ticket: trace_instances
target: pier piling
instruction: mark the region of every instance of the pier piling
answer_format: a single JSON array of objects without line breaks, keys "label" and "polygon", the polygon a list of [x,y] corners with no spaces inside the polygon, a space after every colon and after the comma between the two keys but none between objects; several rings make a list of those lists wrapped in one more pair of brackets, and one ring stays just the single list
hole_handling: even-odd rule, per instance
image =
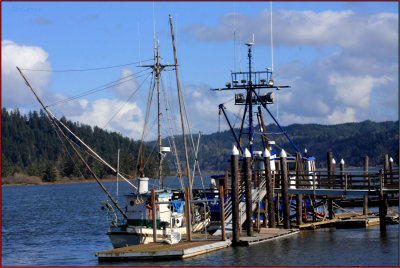
[{"label": "pier piling", "polygon": [[[368,195],[365,195],[363,198],[363,215],[368,215]],[[363,170],[365,174],[368,172],[369,166],[369,158],[366,154],[364,157],[364,161]],[[369,187],[369,177],[367,177],[365,178],[367,182],[364,183],[364,185],[368,185],[368,189]]]},{"label": "pier piling", "polygon": [[288,184],[288,177],[287,160],[287,156],[286,152],[282,149],[280,156],[281,172],[281,179],[282,199],[283,219],[283,223],[284,229],[290,229],[290,216],[289,205]]},{"label": "pier piling", "polygon": [[264,155],[264,164],[265,170],[266,184],[267,198],[268,206],[267,204],[268,214],[268,225],[271,229],[276,227],[275,218],[275,208],[274,201],[273,184],[273,180],[271,170],[270,153],[267,148],[266,150],[265,148]]},{"label": "pier piling", "polygon": [[232,225],[233,237],[232,242],[235,246],[239,243],[240,239],[240,234],[239,211],[239,180],[240,182],[239,175],[239,163],[238,158],[239,152],[235,146],[233,146],[233,148],[231,158],[231,175],[232,181],[231,185],[232,189]]},{"label": "pier piling", "polygon": [[251,185],[252,175],[251,159],[251,155],[248,149],[246,148],[244,156],[244,163],[245,183],[245,187],[246,209],[246,220],[247,236],[253,236],[253,221],[252,202],[252,197],[251,193],[252,189]]}]

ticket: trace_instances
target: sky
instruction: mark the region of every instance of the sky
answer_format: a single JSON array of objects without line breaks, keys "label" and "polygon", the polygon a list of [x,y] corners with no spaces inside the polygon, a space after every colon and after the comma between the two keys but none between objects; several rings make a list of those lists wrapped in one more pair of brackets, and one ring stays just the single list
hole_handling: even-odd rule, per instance
[{"label": "sky", "polygon": [[[233,105],[234,92],[216,92],[209,89],[223,87],[231,79],[230,72],[248,69],[246,43],[251,42],[254,35],[253,58],[254,71],[273,67],[275,84],[291,86],[276,92],[276,100],[269,108],[282,125],[313,123],[327,125],[368,120],[377,121],[398,120],[398,59],[399,29],[398,2],[272,2],[272,27],[273,50],[271,54],[271,2],[150,2],[7,2],[1,1],[1,106],[10,109],[18,109],[24,113],[41,108],[17,71],[16,66],[20,67],[43,101],[56,116],[118,132],[133,139],[140,139],[145,121],[147,100],[152,82],[149,68],[138,66],[153,64],[155,39],[159,47],[162,64],[173,64],[174,60],[172,50],[169,19],[171,13],[175,33],[180,80],[192,133],[211,133],[229,128],[223,118],[219,122],[218,105],[224,103],[229,117],[236,125],[240,107]],[[180,125],[174,68],[166,67],[162,74],[161,97],[164,136],[171,134],[169,126]],[[156,99],[154,94],[148,122],[149,129],[155,125]],[[156,131],[148,131],[145,140],[156,139]],[[273,121],[264,116],[267,125]]]}]

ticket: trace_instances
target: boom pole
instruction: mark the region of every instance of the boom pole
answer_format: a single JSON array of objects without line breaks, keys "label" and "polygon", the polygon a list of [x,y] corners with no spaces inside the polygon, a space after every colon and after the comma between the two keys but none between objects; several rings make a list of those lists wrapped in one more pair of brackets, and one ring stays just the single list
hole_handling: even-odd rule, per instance
[{"label": "boom pole", "polygon": [[172,41],[174,56],[175,69],[178,93],[179,106],[180,110],[180,114],[182,127],[182,131],[184,147],[186,164],[187,175],[188,179],[189,191],[190,195],[192,195],[192,185],[190,173],[189,159],[188,156],[187,144],[186,139],[184,122],[181,99],[182,96],[180,83],[178,71],[177,57],[176,53],[175,40],[171,15],[169,15],[170,26],[171,30]]},{"label": "boom pole", "polygon": [[16,67],[22,77],[25,81],[26,84],[30,89],[35,96],[38,101],[46,112],[50,119],[52,123],[60,132],[72,148],[78,157],[86,167],[96,181],[107,195],[123,216],[123,217],[127,219],[127,215],[126,214],[114,199],[108,191],[100,181],[87,163],[82,156],[73,145],[72,143],[65,134],[57,123],[56,123],[54,118],[51,113],[43,103],[22,72],[19,68],[20,67]]}]

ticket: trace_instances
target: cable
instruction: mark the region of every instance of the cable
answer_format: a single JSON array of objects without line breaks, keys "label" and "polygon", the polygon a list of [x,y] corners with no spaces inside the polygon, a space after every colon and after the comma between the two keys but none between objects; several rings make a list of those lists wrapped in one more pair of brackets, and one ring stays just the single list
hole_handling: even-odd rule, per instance
[{"label": "cable", "polygon": [[[41,69],[36,69],[20,68],[20,70],[30,71],[43,72],[72,72],[89,71],[93,71],[107,69],[116,68],[120,67],[127,66],[140,63],[140,61],[138,62],[134,62],[123,64],[110,66],[102,67],[91,68],[81,69],[73,69],[59,70]],[[149,60],[144,60],[144,62],[152,60],[153,59],[147,59]]]}]

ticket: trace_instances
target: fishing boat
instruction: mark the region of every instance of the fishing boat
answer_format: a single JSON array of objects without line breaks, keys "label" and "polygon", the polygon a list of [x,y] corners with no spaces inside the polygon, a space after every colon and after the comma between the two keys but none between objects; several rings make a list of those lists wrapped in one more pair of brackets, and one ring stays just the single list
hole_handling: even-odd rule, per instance
[{"label": "fishing boat", "polygon": [[[184,197],[187,195],[195,199],[192,195],[192,177],[190,171],[186,140],[182,102],[183,97],[180,86],[172,20],[170,15],[170,24],[175,63],[171,65],[164,65],[160,63],[159,46],[155,41],[154,54],[154,63],[150,65],[140,65],[139,67],[151,68],[154,82],[153,89],[157,88],[158,109],[157,113],[158,121],[158,137],[157,141],[158,155],[158,176],[153,179],[158,180],[158,187],[149,188],[150,178],[145,176],[143,164],[144,154],[143,145],[146,126],[143,130],[141,144],[139,151],[139,174],[136,180],[136,185],[124,176],[119,170],[108,163],[55,116],[41,100],[22,72],[20,68],[17,68],[25,82],[45,111],[55,128],[68,143],[92,176],[108,196],[103,203],[103,207],[112,218],[107,234],[115,248],[146,243],[154,242],[154,239],[171,243],[179,242],[181,237],[189,232],[203,232],[210,223],[210,212],[207,203],[202,202],[191,204],[186,217],[184,212],[185,206]],[[182,188],[177,189],[166,189],[163,184],[163,175],[162,170],[165,154],[171,151],[170,147],[163,146],[161,134],[160,77],[163,70],[168,67],[175,68],[178,94],[180,114],[182,122],[182,133],[185,155],[188,185],[189,191],[186,193],[181,172],[179,176]],[[125,180],[130,185],[130,193],[125,195],[126,201],[126,206],[123,210],[118,202],[105,187],[80,152],[74,147],[77,142],[93,157],[108,167],[119,177]],[[152,94],[149,94],[148,106],[151,102]],[[149,118],[146,113],[146,120]]]},{"label": "fishing boat", "polygon": [[[298,185],[295,179],[296,172],[300,172],[303,176],[307,176],[308,181],[312,181],[312,177],[316,170],[315,161],[315,157],[309,155],[306,148],[303,154],[295,144],[270,110],[268,106],[274,103],[275,99],[275,90],[279,91],[283,89],[290,88],[290,86],[279,86],[275,84],[272,68],[268,68],[264,71],[254,71],[252,66],[253,62],[252,56],[253,52],[254,40],[246,44],[248,51],[248,71],[231,72],[231,81],[226,83],[225,88],[216,88],[210,89],[217,92],[226,91],[241,92],[234,95],[234,104],[241,107],[242,114],[235,116],[242,119],[239,129],[235,129],[228,115],[226,106],[223,104],[219,104],[219,114],[225,118],[230,130],[235,151],[237,149],[241,160],[247,154],[251,157],[253,178],[258,178],[258,182],[253,181],[252,192],[253,210],[263,208],[263,204],[262,199],[266,196],[265,183],[265,176],[264,157],[266,153],[270,159],[270,164],[273,176],[280,173],[282,169],[280,160],[283,155],[286,159],[289,176],[289,188],[307,188],[312,186]],[[227,232],[232,231],[232,212],[230,194],[226,202],[225,214],[226,228]],[[290,145],[292,153],[287,152],[271,139],[271,135],[284,135]],[[275,126],[273,130],[268,130],[265,125],[263,116],[264,112],[268,114]],[[244,193],[242,195],[239,206],[241,213],[241,221],[243,224],[246,218],[245,209]],[[212,175],[217,185],[226,184],[223,180],[226,175]],[[279,184],[279,180],[274,180],[276,188]],[[221,234],[221,230],[217,229],[216,235]],[[258,125],[254,124],[257,119]],[[265,93],[264,89],[270,91]]]}]

